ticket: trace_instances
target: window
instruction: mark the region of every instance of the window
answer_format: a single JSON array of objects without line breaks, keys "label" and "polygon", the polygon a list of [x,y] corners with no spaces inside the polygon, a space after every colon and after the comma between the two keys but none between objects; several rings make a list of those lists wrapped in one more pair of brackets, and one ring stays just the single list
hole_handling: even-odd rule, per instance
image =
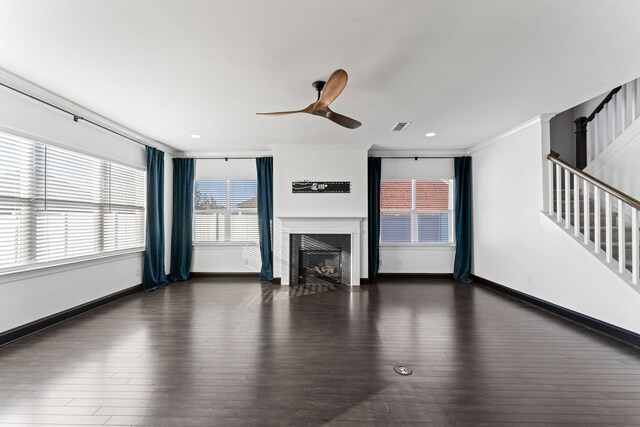
[{"label": "window", "polygon": [[408,180],[381,180],[381,211],[380,242],[390,244],[449,243],[453,242],[453,203],[452,199],[453,181],[447,179],[437,180],[406,179]]},{"label": "window", "polygon": [[257,191],[257,180],[244,180],[226,179],[224,180],[195,180],[195,188],[194,243],[225,242],[258,242]]},{"label": "window", "polygon": [[142,249],[144,245],[144,212],[145,178],[143,171],[37,142],[0,133],[0,271],[10,271],[62,260],[99,256],[119,251]]}]

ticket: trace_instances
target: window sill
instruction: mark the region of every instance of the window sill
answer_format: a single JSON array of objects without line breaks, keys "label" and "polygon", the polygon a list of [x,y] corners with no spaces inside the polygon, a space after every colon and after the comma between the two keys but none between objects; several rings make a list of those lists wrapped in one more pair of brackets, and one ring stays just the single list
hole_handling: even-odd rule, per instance
[{"label": "window sill", "polygon": [[55,261],[50,263],[27,267],[23,269],[0,272],[0,284],[9,282],[18,281],[51,274],[88,267],[101,264],[115,262],[119,260],[139,257],[144,253],[144,249],[135,249],[133,250],[116,252],[98,256]]},{"label": "window sill", "polygon": [[455,243],[448,242],[446,243],[381,243],[380,246],[381,249],[388,248],[393,248],[416,249],[438,249],[455,248]]},{"label": "window sill", "polygon": [[221,247],[219,248],[228,247],[238,247],[255,246],[259,246],[258,242],[252,241],[233,241],[231,242],[203,242],[193,243],[192,247],[195,249],[201,249],[212,248]]}]

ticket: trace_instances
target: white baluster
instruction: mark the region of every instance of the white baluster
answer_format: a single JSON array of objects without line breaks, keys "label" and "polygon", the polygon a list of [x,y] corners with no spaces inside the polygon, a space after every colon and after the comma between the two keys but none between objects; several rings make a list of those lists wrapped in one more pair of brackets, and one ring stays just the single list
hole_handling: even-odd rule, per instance
[{"label": "white baluster", "polygon": [[625,84],[619,93],[620,97],[620,107],[621,123],[620,134],[626,130],[627,126],[627,93],[628,85]]},{"label": "white baluster", "polygon": [[600,192],[599,187],[594,185],[594,253],[600,253],[601,249],[601,209]]},{"label": "white baluster", "polygon": [[638,285],[639,271],[639,258],[638,254],[639,250],[639,245],[640,243],[638,239],[639,230],[638,219],[638,211],[632,207],[631,211],[632,215],[632,281],[634,285]]},{"label": "white baluster", "polygon": [[562,217],[562,169],[560,165],[556,164],[556,203],[557,221],[561,223]]},{"label": "white baluster", "polygon": [[617,216],[618,222],[618,247],[619,245],[618,253],[619,273],[623,274],[626,268],[626,255],[625,238],[626,240],[625,231],[625,226],[624,205],[622,200],[618,200],[617,206],[618,212]]},{"label": "white baluster", "polygon": [[613,95],[611,100],[612,116],[612,134],[611,143],[614,142],[618,134],[617,129],[618,131],[619,117],[618,110],[619,98],[618,94]]},{"label": "white baluster", "polygon": [[637,98],[638,100],[637,91],[637,79],[633,81],[632,81],[630,85],[631,87],[631,97],[630,101],[631,113],[631,120],[632,124],[636,119],[637,109]]},{"label": "white baluster", "polygon": [[593,125],[593,121],[587,123],[587,163],[593,161],[594,157],[594,148],[595,148],[594,144]]},{"label": "white baluster", "polygon": [[584,244],[588,245],[590,241],[590,203],[589,184],[587,180],[584,180],[584,187],[583,191],[584,207]]},{"label": "white baluster", "polygon": [[600,114],[597,114],[594,119],[593,121],[594,135],[594,159],[600,154],[601,150],[600,145],[601,147],[601,140],[599,132],[600,132],[599,119],[600,121]]},{"label": "white baluster", "polygon": [[615,103],[614,98],[615,100],[615,94],[611,101],[607,104],[609,112],[609,117],[608,115],[609,123],[609,136],[610,140],[608,141],[607,146],[614,142],[616,135],[616,118]]},{"label": "white baluster", "polygon": [[580,184],[578,175],[573,175],[574,181],[574,235],[578,238],[580,230],[580,200],[579,196]]},{"label": "white baluster", "polygon": [[609,192],[605,192],[605,250],[606,260],[607,264],[612,262],[612,213],[611,196]]},{"label": "white baluster", "polygon": [[549,160],[548,163],[548,214],[551,215],[553,214],[554,194],[553,189],[554,191],[554,163]]},{"label": "white baluster", "polygon": [[602,139],[601,143],[600,152],[601,152],[606,148],[608,140],[610,133],[609,129],[610,127],[610,122],[609,103],[603,109],[600,114],[602,115],[602,119],[601,123],[602,127]]},{"label": "white baluster", "polygon": [[565,205],[565,228],[568,229],[570,228],[571,208],[571,184],[570,171],[567,169],[565,169],[565,174],[564,183],[565,187],[564,191]]}]

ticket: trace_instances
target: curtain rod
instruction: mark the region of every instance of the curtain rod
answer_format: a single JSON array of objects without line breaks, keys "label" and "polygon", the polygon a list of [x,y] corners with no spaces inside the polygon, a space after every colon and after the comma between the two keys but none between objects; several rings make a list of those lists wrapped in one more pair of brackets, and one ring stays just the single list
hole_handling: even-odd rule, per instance
[{"label": "curtain rod", "polygon": [[117,131],[95,122],[89,119],[87,119],[63,108],[18,89],[4,83],[0,82],[0,85],[46,105],[53,108],[72,116],[75,123],[81,120],[107,131],[129,140],[143,146],[147,146],[148,145],[121,133]]},{"label": "curtain rod", "polygon": [[[459,156],[399,156],[395,157],[387,156],[369,156],[372,157],[376,157],[384,159],[412,159],[416,160],[421,159],[453,159]],[[227,161],[229,160],[244,159],[249,160],[258,158],[256,157],[234,157],[230,156],[220,157],[189,157],[191,156],[185,158],[191,158],[197,160],[223,160]],[[263,157],[272,157],[270,156],[260,156]]]}]

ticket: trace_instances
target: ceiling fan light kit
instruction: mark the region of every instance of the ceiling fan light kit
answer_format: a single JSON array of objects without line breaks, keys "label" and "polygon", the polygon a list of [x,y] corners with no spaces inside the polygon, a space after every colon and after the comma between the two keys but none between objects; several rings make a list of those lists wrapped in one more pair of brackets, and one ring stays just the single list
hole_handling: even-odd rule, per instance
[{"label": "ceiling fan light kit", "polygon": [[341,93],[347,84],[348,76],[344,70],[339,69],[332,73],[327,81],[316,81],[311,84],[318,93],[317,101],[313,103],[301,110],[277,112],[265,113],[255,113],[259,115],[283,115],[299,113],[306,113],[326,118],[343,127],[353,129],[360,127],[362,123],[356,120],[332,111],[329,106]]}]

